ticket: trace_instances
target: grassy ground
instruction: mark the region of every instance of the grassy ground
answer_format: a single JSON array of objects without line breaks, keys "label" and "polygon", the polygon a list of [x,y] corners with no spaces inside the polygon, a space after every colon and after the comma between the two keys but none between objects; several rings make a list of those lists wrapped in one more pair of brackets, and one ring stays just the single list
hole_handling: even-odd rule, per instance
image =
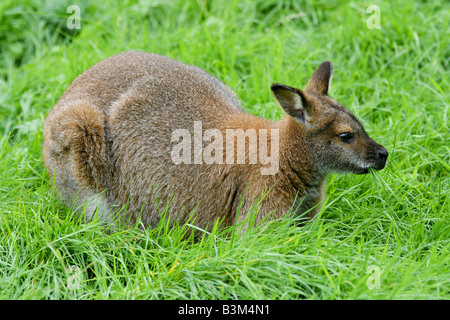
[{"label": "grassy ground", "polygon": [[[66,25],[68,1],[5,0],[0,6],[0,299],[373,299],[450,299],[449,107],[449,6],[443,1],[281,1],[277,0],[259,1],[124,1],[109,3],[80,1],[81,30],[68,30]],[[83,223],[53,197],[42,161],[43,122],[46,115],[75,77],[91,65],[111,55],[130,49],[159,53],[204,68],[235,90],[248,112],[277,120],[282,116],[270,92],[270,83],[275,82],[302,87],[318,64],[327,59],[333,61],[335,69],[331,95],[359,116],[370,135],[389,149],[390,155],[386,170],[370,175],[330,176],[327,191],[327,201],[318,219],[300,228],[287,219],[249,230],[242,238],[216,229],[196,243],[184,235],[193,227],[181,226],[169,230],[164,221],[154,230],[122,229],[106,234],[97,222]],[[366,22],[372,14],[365,11],[372,3],[380,6],[380,29],[369,29]]]}]

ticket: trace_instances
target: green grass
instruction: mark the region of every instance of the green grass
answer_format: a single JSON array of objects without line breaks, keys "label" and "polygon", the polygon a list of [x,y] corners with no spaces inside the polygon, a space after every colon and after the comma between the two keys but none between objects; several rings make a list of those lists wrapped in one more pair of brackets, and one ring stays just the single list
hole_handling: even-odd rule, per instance
[{"label": "green grass", "polygon": [[[296,1],[292,0],[246,1],[123,1],[112,4],[81,1],[81,30],[68,30],[65,26],[69,1],[6,0],[0,6],[0,299],[450,299],[449,102],[449,5],[444,1]],[[329,179],[326,204],[318,218],[302,227],[296,227],[291,218],[250,229],[242,236],[232,230],[214,230],[195,243],[189,235],[191,225],[168,228],[165,220],[155,229],[123,228],[106,233],[98,222],[83,223],[53,196],[42,161],[43,123],[46,115],[75,77],[90,66],[107,57],[129,49],[158,53],[204,68],[235,90],[247,111],[265,118],[280,119],[281,113],[269,91],[272,81],[302,88],[320,62],[330,59],[336,68],[330,94],[358,116],[372,137],[388,148],[390,154],[386,170],[368,175],[332,175]],[[381,8],[381,29],[368,29],[366,8],[374,3]],[[373,275],[372,268],[380,271],[379,289],[370,287]]]}]

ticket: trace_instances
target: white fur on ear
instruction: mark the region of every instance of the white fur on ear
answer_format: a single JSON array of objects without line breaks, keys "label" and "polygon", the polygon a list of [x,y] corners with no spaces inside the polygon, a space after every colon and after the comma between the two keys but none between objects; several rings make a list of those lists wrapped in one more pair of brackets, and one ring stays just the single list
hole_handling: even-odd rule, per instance
[{"label": "white fur on ear", "polygon": [[292,96],[294,96],[294,104],[293,108],[296,110],[304,109],[303,101],[302,100],[300,96],[301,95],[296,94]]},{"label": "white fur on ear", "polygon": [[329,79],[328,83],[328,87],[327,94],[330,92],[331,84],[333,76],[333,73],[331,73]]},{"label": "white fur on ear", "polygon": [[310,116],[306,111],[305,106],[302,99],[300,95],[296,94],[294,97],[294,108],[296,111],[301,112],[303,119],[305,123],[308,123],[311,117]]}]

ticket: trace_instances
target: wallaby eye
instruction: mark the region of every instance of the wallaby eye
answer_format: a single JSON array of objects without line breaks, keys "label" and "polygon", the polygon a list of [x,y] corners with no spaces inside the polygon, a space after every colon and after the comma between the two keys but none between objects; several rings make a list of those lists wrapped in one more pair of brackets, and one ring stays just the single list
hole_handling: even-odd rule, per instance
[{"label": "wallaby eye", "polygon": [[347,132],[339,134],[339,137],[342,142],[350,143],[354,138],[353,134],[349,132]]}]

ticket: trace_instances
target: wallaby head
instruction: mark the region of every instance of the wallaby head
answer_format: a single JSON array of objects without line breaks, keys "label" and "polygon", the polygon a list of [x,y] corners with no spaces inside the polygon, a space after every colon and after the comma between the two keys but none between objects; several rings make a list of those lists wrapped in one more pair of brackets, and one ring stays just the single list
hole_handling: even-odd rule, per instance
[{"label": "wallaby head", "polygon": [[304,134],[303,138],[317,171],[326,174],[330,172],[335,172],[363,174],[369,172],[369,167],[377,170],[384,169],[389,152],[382,146],[369,137],[361,124],[352,113],[328,96],[329,88],[332,76],[332,63],[328,61],[321,64],[311,77],[304,90],[294,88],[279,84],[273,84],[271,88],[277,100],[286,113],[295,119],[297,125],[301,127],[300,131]]}]

